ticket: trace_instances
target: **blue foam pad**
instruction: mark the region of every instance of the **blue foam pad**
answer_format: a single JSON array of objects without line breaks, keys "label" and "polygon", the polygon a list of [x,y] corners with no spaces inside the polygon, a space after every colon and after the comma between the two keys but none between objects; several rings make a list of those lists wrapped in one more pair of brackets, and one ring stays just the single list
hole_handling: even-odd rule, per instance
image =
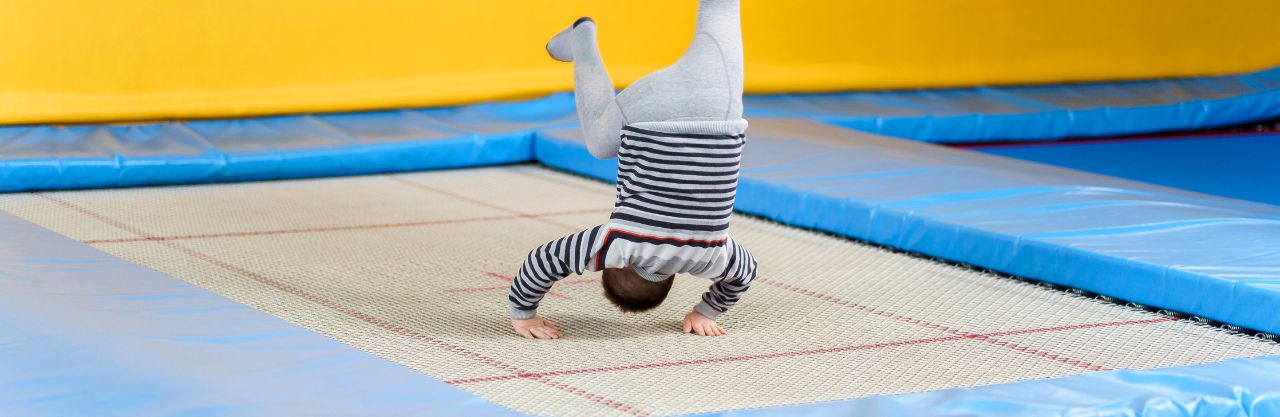
[{"label": "blue foam pad", "polygon": [[1114,136],[1167,131],[1182,131],[1232,125],[1280,117],[1280,67],[1243,75],[1162,80],[1022,87],[997,87],[930,90],[763,96],[749,97],[745,104],[750,119],[768,117],[805,118],[849,128],[891,136],[933,142],[968,142],[1051,139],[1069,137]]},{"label": "blue foam pad", "polygon": [[272,416],[323,415],[518,416],[514,412],[392,362],[387,361],[158,272],[113,257],[0,211],[0,334],[0,414],[18,416]]},{"label": "blue foam pad", "polygon": [[0,192],[221,182],[364,174],[525,162],[531,158],[533,129],[573,123],[573,101],[561,95],[543,99],[514,103],[496,103],[452,108],[180,122],[134,125],[0,127]]},{"label": "blue foam pad", "polygon": [[1072,416],[1110,417],[1206,417],[1211,416],[1256,417],[1280,415],[1280,378],[1274,378],[1280,371],[1280,357],[1272,356],[1185,367],[1150,370],[1122,370],[1043,380],[1034,380],[998,385],[887,396],[878,396],[813,404],[708,414],[702,417],[763,417],[808,416],[815,417],[874,416],[953,417],[989,416],[1008,417]]},{"label": "blue foam pad", "polygon": [[[572,95],[558,94],[534,100],[446,108],[131,125],[37,126],[0,126],[0,192],[260,180],[359,174],[511,163],[529,160],[531,131],[575,123]],[[747,97],[745,103],[749,118],[806,118],[834,125],[922,141],[961,142],[1116,135],[1230,125],[1280,116],[1280,68],[1240,76],[1097,84]]]},{"label": "blue foam pad", "polygon": [[[1104,294],[1152,306],[1185,312],[1267,332],[1280,333],[1280,249],[1280,207],[1210,196],[1121,179],[926,144],[845,130],[806,121],[758,120],[749,130],[736,209],[789,224],[828,231],[901,249]],[[616,161],[594,159],[587,153],[577,129],[539,131],[534,156],[551,167],[613,181]]]},{"label": "blue foam pad", "polygon": [[1131,179],[1227,197],[1254,201],[1280,206],[1280,170],[1275,169],[1276,158],[1280,153],[1280,133],[1203,137],[1175,137],[1137,140],[1075,141],[1048,143],[998,145],[972,148],[976,151]]}]

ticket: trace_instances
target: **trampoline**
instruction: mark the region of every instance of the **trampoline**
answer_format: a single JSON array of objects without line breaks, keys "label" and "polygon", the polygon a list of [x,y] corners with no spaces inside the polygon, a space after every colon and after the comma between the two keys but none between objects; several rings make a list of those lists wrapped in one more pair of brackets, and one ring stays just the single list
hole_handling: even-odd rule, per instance
[{"label": "trampoline", "polygon": [[[623,2],[344,2],[70,2],[17,1],[0,7],[0,108],[0,417],[546,416],[695,417],[868,416],[957,417],[1280,417],[1280,191],[1271,156],[1280,151],[1280,133],[1256,128],[1280,119],[1280,29],[1269,22],[1280,2],[1252,0],[1155,7],[1140,3],[999,1],[929,6],[887,1],[749,2],[730,0]],[[664,304],[645,313],[622,313],[604,298],[600,273],[572,276],[552,286],[538,309],[564,332],[563,339],[527,340],[515,335],[507,293],[528,251],[550,240],[603,223],[613,214],[619,163],[592,157],[582,135],[644,120],[670,120],[696,144],[623,149],[649,172],[676,175],[639,188],[699,194],[686,203],[637,203],[658,219],[618,220],[646,225],[645,250],[710,244],[677,231],[720,230],[729,178],[693,175],[693,166],[735,166],[730,232],[757,259],[759,275],[736,305],[716,320],[729,332],[720,338],[681,333],[681,321],[710,283],[680,275]],[[748,119],[742,152],[698,139],[706,120]],[[609,103],[611,86],[627,88]]]},{"label": "trampoline", "polygon": [[652,314],[622,315],[601,298],[597,275],[574,278],[555,286],[542,314],[559,322],[568,335],[562,342],[531,342],[512,336],[503,317],[509,276],[528,249],[565,233],[596,225],[611,209],[612,186],[525,165],[427,173],[258,183],[29,194],[0,198],[0,208],[123,259],[163,272],[462,388],[520,412],[553,416],[670,416],[992,384],[1124,368],[1142,370],[1280,353],[1280,345],[1177,319],[1136,310],[747,217],[735,220],[733,234],[762,260],[762,278],[723,322],[731,331],[725,338],[702,338],[677,332],[678,319],[698,298],[706,282],[681,278],[668,302]]},{"label": "trampoline", "polygon": [[[678,277],[672,297],[654,313],[621,315],[604,300],[595,274],[558,283],[542,307],[566,332],[566,339],[530,342],[510,334],[504,299],[510,276],[529,249],[550,239],[602,222],[612,207],[615,163],[588,155],[563,95],[538,100],[436,109],[124,125],[0,127],[3,171],[0,225],[0,408],[24,415],[468,415],[626,416],[917,415],[1269,415],[1280,411],[1280,345],[1267,337],[1280,331],[1279,207],[1127,179],[821,124],[821,117],[762,116],[751,121],[732,233],[760,259],[761,278],[723,321],[730,333],[721,339],[679,334],[678,321],[707,283]],[[827,104],[797,96],[794,115]],[[1013,127],[1014,118],[969,118]],[[923,126],[937,121],[926,114],[914,119]],[[1000,131],[972,125],[970,132]]]}]

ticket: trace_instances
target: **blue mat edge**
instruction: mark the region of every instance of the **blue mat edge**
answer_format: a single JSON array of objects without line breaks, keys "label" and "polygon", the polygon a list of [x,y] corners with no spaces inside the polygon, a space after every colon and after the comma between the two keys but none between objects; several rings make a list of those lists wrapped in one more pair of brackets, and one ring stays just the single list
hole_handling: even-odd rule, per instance
[{"label": "blue mat edge", "polygon": [[915,416],[948,417],[977,416],[1032,417],[1048,416],[1145,417],[1233,416],[1240,417],[1280,415],[1280,380],[1273,376],[1280,371],[1280,355],[1183,367],[1148,370],[1120,370],[1057,378],[978,387],[870,397],[821,403],[707,414],[702,417],[841,416]]},{"label": "blue mat edge", "polygon": [[0,161],[0,192],[40,191],[197,184],[342,176],[495,165],[526,162],[532,158],[533,131],[526,130],[490,135],[467,135],[446,139],[423,139],[381,144],[362,144],[343,147],[264,152],[227,152],[212,147],[199,155],[132,156],[120,155],[112,159],[84,158],[77,161],[56,159],[9,161]]},{"label": "blue mat edge", "polygon": [[458,388],[164,274],[133,264],[0,211],[0,292],[0,416],[144,416],[148,415],[223,416],[339,415],[508,416],[523,415],[476,397]]},{"label": "blue mat edge", "polygon": [[[1023,110],[1018,112],[962,112],[958,114],[929,113],[900,115],[842,114],[837,111],[800,112],[768,109],[750,111],[748,117],[799,117],[847,128],[890,136],[937,143],[976,143],[1000,141],[1030,141],[1082,137],[1122,136],[1173,131],[1186,131],[1222,127],[1280,117],[1280,66],[1240,75],[1176,79],[1038,86],[984,87],[956,89],[759,96],[748,99],[746,107],[750,110],[753,99],[762,101],[777,98],[803,101],[808,98],[833,99],[854,102],[899,102],[906,110],[918,94],[947,95],[975,95]],[[1223,83],[1246,85],[1239,94],[1217,98],[1203,98],[1190,91],[1176,100],[1166,100],[1143,105],[1097,105],[1085,108],[1069,108],[1019,96],[1024,92],[1053,90],[1069,96],[1110,95],[1127,89],[1210,90]],[[961,97],[951,102],[936,100],[945,107],[967,102]]]}]

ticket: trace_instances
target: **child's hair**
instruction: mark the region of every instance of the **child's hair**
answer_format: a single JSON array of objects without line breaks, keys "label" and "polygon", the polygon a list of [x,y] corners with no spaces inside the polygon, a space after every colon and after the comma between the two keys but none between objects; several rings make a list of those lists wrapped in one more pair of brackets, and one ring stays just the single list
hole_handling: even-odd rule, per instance
[{"label": "child's hair", "polygon": [[666,298],[672,286],[674,280],[672,276],[662,281],[655,282],[647,280],[641,277],[630,267],[624,268],[605,268],[602,279],[605,297],[623,312],[643,312],[659,306]]}]

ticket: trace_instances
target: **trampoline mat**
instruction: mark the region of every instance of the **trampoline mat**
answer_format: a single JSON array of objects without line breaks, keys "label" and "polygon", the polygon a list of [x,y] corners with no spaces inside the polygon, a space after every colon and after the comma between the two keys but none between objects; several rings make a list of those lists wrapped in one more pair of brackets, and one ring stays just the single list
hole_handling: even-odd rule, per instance
[{"label": "trampoline mat", "polygon": [[597,274],[570,278],[556,285],[540,311],[565,331],[563,340],[524,340],[513,335],[507,318],[506,287],[528,251],[541,243],[604,221],[613,203],[613,187],[529,165],[409,174],[236,184],[0,195],[0,208],[112,254],[174,276],[452,384],[515,410],[544,416],[670,415],[832,400],[1055,377],[1118,368],[1156,368],[1280,353],[1280,345],[831,237],[742,216],[735,217],[732,235],[759,258],[761,275],[741,303],[721,318],[729,333],[716,339],[679,333],[679,323],[709,282],[680,275],[668,301],[652,313],[620,314],[601,297]]}]

